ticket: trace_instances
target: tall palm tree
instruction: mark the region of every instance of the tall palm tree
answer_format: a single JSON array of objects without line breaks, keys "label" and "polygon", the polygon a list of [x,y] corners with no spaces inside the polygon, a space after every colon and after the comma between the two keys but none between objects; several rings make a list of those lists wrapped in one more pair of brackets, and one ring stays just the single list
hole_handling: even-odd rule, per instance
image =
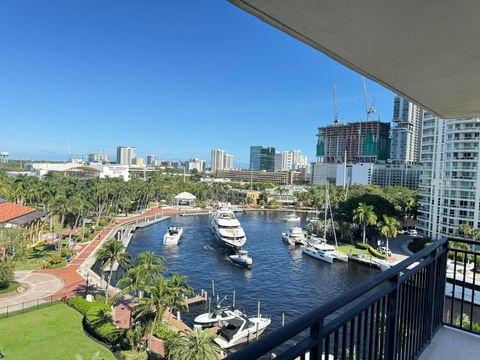
[{"label": "tall palm tree", "polygon": [[366,244],[366,229],[368,225],[375,225],[377,221],[377,217],[373,209],[373,205],[368,205],[364,203],[360,203],[358,207],[354,211],[353,220],[357,223],[362,226],[363,230],[362,229],[363,237],[362,242]]},{"label": "tall palm tree", "polygon": [[468,238],[466,237],[471,237],[473,234],[473,230],[468,224],[464,223],[460,225],[457,231],[459,234],[463,235],[464,239]]},{"label": "tall palm tree", "polygon": [[187,283],[187,276],[183,276],[174,274],[167,280],[168,292],[168,306],[171,311],[177,310],[180,311],[188,311],[188,304],[186,296],[193,294],[193,290]]},{"label": "tall palm tree", "polygon": [[186,334],[182,333],[168,346],[167,350],[170,358],[182,360],[218,360],[222,351],[221,348],[212,340],[217,336],[204,329],[195,329],[192,333]]},{"label": "tall palm tree", "polygon": [[140,294],[146,291],[147,287],[154,282],[154,277],[161,277],[164,269],[163,263],[164,259],[160,256],[154,254],[153,252],[146,251],[139,254],[135,260],[133,266],[128,269],[123,277],[117,282],[117,287],[122,289],[120,296],[127,294],[133,294],[142,297]]},{"label": "tall palm tree", "polygon": [[380,233],[386,240],[386,254],[388,258],[389,243],[389,239],[394,238],[397,236],[398,230],[397,232],[397,228],[399,225],[399,221],[393,217],[385,215],[383,215],[383,221],[378,223],[378,228],[380,232]]},{"label": "tall palm tree", "polygon": [[168,296],[170,296],[167,281],[162,277],[154,277],[154,283],[149,285],[146,290],[149,296],[139,299],[139,304],[135,308],[135,314],[134,316],[136,319],[154,317],[150,328],[150,338],[152,337],[158,323],[161,319],[170,301]]},{"label": "tall palm tree", "polygon": [[109,272],[105,297],[105,302],[107,305],[109,296],[108,292],[113,272],[113,266],[116,261],[118,264],[119,268],[125,269],[130,263],[130,259],[129,255],[125,251],[125,249],[122,243],[115,239],[108,239],[102,246],[98,251],[96,255],[96,261],[100,263],[102,269],[107,266],[109,267]]}]

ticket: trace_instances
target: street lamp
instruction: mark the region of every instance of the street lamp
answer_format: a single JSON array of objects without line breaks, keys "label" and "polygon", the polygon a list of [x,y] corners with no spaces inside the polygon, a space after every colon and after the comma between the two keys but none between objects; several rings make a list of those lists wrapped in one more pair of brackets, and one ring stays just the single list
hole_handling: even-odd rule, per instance
[{"label": "street lamp", "polygon": [[90,276],[88,272],[86,275],[86,283],[85,296],[88,295],[89,284],[89,280]]}]

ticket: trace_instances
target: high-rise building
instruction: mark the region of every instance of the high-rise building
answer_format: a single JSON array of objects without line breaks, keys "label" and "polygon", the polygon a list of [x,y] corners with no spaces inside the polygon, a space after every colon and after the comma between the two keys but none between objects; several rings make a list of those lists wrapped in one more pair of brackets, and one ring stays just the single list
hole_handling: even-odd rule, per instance
[{"label": "high-rise building", "polygon": [[422,136],[421,161],[423,167],[420,184],[421,196],[417,228],[421,234],[436,240],[443,238],[461,238],[458,232],[460,224],[466,224],[475,228],[479,227],[480,207],[480,185],[478,181],[480,164],[479,158],[480,146],[480,118],[464,119],[441,119],[425,113],[423,121]]},{"label": "high-rise building", "polygon": [[213,172],[217,170],[223,170],[224,168],[225,161],[224,159],[225,155],[225,151],[220,149],[212,149],[211,152],[211,169]]},{"label": "high-rise building", "polygon": [[233,155],[229,154],[224,154],[224,170],[232,170],[234,167],[234,159]]},{"label": "high-rise building", "polygon": [[395,96],[394,101],[393,120],[390,159],[397,162],[414,163],[420,163],[420,148],[422,132],[421,133],[422,126],[423,110],[418,106],[399,96]]},{"label": "high-rise building", "polygon": [[134,164],[134,160],[136,157],[136,148],[134,147],[130,147],[120,146],[118,147],[117,148],[117,164],[126,165],[130,165]]},{"label": "high-rise building", "polygon": [[254,146],[250,146],[250,169],[254,170],[275,171],[275,147]]},{"label": "high-rise building", "polygon": [[155,166],[156,162],[155,155],[148,155],[147,158],[147,166]]},{"label": "high-rise building", "polygon": [[374,163],[380,160],[387,160],[390,153],[390,124],[377,121],[363,121],[343,124],[339,123],[318,128],[317,155],[317,161],[324,163],[343,163],[346,153],[347,163],[363,163],[365,162]]},{"label": "high-rise building", "polygon": [[187,170],[190,171],[195,169],[199,172],[204,172],[205,170],[205,160],[201,160],[196,158],[194,159],[190,159],[187,163]]},{"label": "high-rise building", "polygon": [[92,162],[97,163],[97,162],[104,163],[104,164],[109,163],[109,157],[107,154],[101,153],[90,153],[88,156],[88,162]]},{"label": "high-rise building", "polygon": [[220,149],[212,149],[211,152],[211,169],[213,172],[217,170],[230,170],[234,168],[234,159],[233,155],[229,154],[226,154],[224,150]]},{"label": "high-rise building", "polygon": [[308,168],[308,160],[306,156],[300,155],[301,150],[293,150],[289,151],[275,152],[275,162],[274,171],[282,171],[297,170],[305,168]]}]

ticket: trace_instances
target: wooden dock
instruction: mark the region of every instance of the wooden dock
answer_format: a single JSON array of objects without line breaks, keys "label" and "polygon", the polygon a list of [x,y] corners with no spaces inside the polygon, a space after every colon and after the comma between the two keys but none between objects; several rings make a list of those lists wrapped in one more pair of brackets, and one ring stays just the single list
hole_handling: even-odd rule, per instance
[{"label": "wooden dock", "polygon": [[376,263],[372,261],[372,257],[370,256],[364,256],[352,255],[348,255],[349,260],[352,261],[371,267],[373,267],[379,269],[380,269],[379,265]]},{"label": "wooden dock", "polygon": [[187,304],[190,305],[201,303],[203,303],[207,301],[207,293],[205,290],[201,290],[200,293],[192,297],[187,299]]}]

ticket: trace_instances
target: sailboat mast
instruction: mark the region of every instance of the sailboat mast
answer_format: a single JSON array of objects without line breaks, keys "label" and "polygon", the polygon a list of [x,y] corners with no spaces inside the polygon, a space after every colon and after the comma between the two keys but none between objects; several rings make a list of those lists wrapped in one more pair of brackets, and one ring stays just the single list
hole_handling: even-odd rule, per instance
[{"label": "sailboat mast", "polygon": [[328,207],[327,209],[328,191],[328,180],[325,185],[325,193],[324,212],[324,240],[326,240],[327,236],[326,237],[327,232],[327,228],[328,224],[327,219],[327,213]]}]

